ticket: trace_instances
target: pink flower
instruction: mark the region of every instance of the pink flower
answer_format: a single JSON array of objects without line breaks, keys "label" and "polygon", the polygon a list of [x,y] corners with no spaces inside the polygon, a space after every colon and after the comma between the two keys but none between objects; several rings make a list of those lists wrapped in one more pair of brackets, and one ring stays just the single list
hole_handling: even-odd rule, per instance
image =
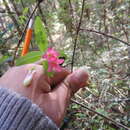
[{"label": "pink flower", "polygon": [[46,53],[45,54],[44,56],[43,54],[43,58],[50,60],[51,58],[54,59],[52,58],[57,58],[59,55],[59,53],[52,48],[48,48]]},{"label": "pink flower", "polygon": [[61,67],[60,64],[61,64],[65,61],[63,59],[59,59],[59,57],[58,59],[59,53],[52,48],[48,48],[47,52],[41,57],[45,58],[48,62],[48,72],[50,72],[57,71],[57,72],[61,71]]}]

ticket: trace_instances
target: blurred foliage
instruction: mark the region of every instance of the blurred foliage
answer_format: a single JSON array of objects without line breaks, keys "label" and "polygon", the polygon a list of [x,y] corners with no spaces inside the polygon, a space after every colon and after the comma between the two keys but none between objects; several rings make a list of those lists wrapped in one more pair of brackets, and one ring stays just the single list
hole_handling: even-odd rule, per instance
[{"label": "blurred foliage", "polygon": [[21,57],[16,60],[16,65],[19,66],[20,65],[32,63],[37,61],[40,60],[42,53],[39,51],[33,51],[31,52],[30,52],[26,55]]},{"label": "blurred foliage", "polygon": [[48,43],[46,34],[46,30],[45,29],[43,25],[42,27],[42,22],[40,18],[38,16],[35,21],[35,40],[38,46],[40,51],[43,53],[48,47]]},{"label": "blurred foliage", "polygon": [[[125,101],[118,102],[118,99],[123,99],[130,98],[130,94],[129,90],[130,84],[129,76],[130,64],[128,54],[128,46],[122,43],[117,40],[108,38],[108,37],[89,31],[84,31],[86,29],[90,29],[105,33],[127,42],[130,43],[130,0],[86,0],[83,13],[83,17],[80,28],[84,29],[84,30],[80,30],[78,37],[75,57],[74,62],[74,70],[82,66],[87,66],[91,81],[91,84],[86,88],[81,90],[76,94],[74,99],[85,104],[91,108],[127,126],[130,124],[130,111],[128,110],[129,102]],[[36,13],[36,16],[39,16],[43,25],[42,28],[38,22],[35,25],[34,30],[35,32],[35,37],[33,34],[32,42],[30,47],[30,51],[35,51],[39,51],[37,45],[37,41],[42,39],[44,34],[45,28],[47,34],[45,42],[47,45],[47,40],[50,47],[54,47],[59,50],[64,50],[65,54],[61,52],[62,57],[63,56],[67,55],[67,59],[64,64],[65,67],[70,68],[70,64],[72,59],[73,50],[77,27],[79,23],[80,18],[82,9],[82,0],[47,0],[42,2]],[[115,130],[120,128],[107,121],[94,113],[92,113],[76,104],[72,103],[69,107],[67,116],[65,117],[64,126],[63,124],[65,130],[69,130],[74,129],[81,130]],[[0,5],[3,5],[0,8],[0,68],[1,72],[0,74],[4,73],[10,64],[11,56],[12,56],[19,38],[18,31],[10,16],[11,16],[4,6],[3,2],[0,0]],[[19,26],[22,31],[27,20],[35,5],[37,1],[33,0],[30,1],[26,0],[14,0],[17,10],[14,8],[14,4],[10,1],[8,1],[11,12],[16,19]],[[17,58],[21,55],[22,43],[17,53]],[[41,29],[42,35],[37,35],[36,28]],[[35,57],[35,52],[32,52],[30,55]],[[18,11],[20,15],[18,17]],[[37,60],[38,57],[33,60]]]}]

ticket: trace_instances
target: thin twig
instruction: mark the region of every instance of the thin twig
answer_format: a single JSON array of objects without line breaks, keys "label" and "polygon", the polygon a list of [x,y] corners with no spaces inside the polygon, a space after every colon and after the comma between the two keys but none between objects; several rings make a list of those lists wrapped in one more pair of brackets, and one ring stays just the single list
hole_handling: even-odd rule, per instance
[{"label": "thin twig", "polygon": [[120,128],[121,127],[127,130],[130,130],[130,128],[129,128],[126,126],[118,122],[117,122],[114,120],[96,111],[90,108],[83,104],[78,102],[78,101],[71,99],[72,102],[77,104],[86,109],[87,109],[92,112],[95,113],[100,116],[112,122],[112,123]]},{"label": "thin twig", "polygon": [[123,43],[128,46],[130,46],[130,44],[127,42],[117,38],[108,34],[98,31],[91,29],[84,29],[80,28],[81,31],[84,31],[91,32],[103,35],[110,38],[114,39]]},{"label": "thin twig", "polygon": [[19,35],[21,35],[22,32],[16,19],[14,16],[13,14],[12,16],[11,10],[9,6],[7,1],[5,0],[3,0],[4,6],[5,6],[7,11],[8,11],[9,15],[13,22],[17,30]]},{"label": "thin twig", "polygon": [[30,20],[33,16],[37,9],[40,3],[39,0],[36,5],[29,18],[26,24],[21,36],[16,47],[16,51],[15,49],[13,60],[12,63],[14,66],[15,57],[16,59],[16,54],[20,45],[22,41],[27,28]]},{"label": "thin twig", "polygon": [[75,38],[74,43],[74,48],[72,58],[71,69],[71,73],[73,71],[73,67],[74,63],[75,53],[77,44],[78,36],[80,30],[81,22],[82,24],[83,11],[84,13],[85,0],[83,0],[82,5],[82,10],[79,23],[77,29]]},{"label": "thin twig", "polygon": [[[126,106],[127,118],[130,119],[130,101],[126,102],[127,105]],[[130,62],[128,62],[128,68],[127,73],[129,73],[130,73]],[[130,84],[129,86],[128,89],[129,87],[127,97],[130,98]],[[130,60],[130,47],[128,47],[128,56]],[[130,79],[130,74],[129,74],[128,79]],[[128,120],[128,123],[130,123],[130,120]]]},{"label": "thin twig", "polygon": [[[130,101],[130,98],[118,99],[114,98],[116,99],[104,100],[99,101],[102,103],[108,103],[113,102],[111,103],[115,102],[119,103],[120,102],[125,102]],[[100,99],[96,99],[94,100],[90,102],[96,102]]]}]

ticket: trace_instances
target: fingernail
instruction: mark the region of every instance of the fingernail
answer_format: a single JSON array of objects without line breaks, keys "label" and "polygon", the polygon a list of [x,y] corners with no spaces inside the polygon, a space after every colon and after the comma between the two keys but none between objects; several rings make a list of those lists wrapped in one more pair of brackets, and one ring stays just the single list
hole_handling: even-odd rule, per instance
[{"label": "fingernail", "polygon": [[33,77],[33,76],[36,72],[36,70],[29,70],[23,82],[24,87],[26,87],[30,85],[32,81]]},{"label": "fingernail", "polygon": [[76,75],[80,78],[84,77],[84,75],[87,79],[88,77],[87,67],[82,67],[80,68],[76,71]]}]

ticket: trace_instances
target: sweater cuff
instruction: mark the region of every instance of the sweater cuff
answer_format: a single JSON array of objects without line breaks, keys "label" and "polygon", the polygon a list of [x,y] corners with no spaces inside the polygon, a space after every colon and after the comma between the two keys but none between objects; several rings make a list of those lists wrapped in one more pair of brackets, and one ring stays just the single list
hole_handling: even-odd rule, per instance
[{"label": "sweater cuff", "polygon": [[55,123],[47,116],[46,116],[36,104],[34,104],[27,98],[19,95],[18,93],[12,92],[4,88],[0,88],[0,130],[20,130],[55,130],[59,130]]}]

